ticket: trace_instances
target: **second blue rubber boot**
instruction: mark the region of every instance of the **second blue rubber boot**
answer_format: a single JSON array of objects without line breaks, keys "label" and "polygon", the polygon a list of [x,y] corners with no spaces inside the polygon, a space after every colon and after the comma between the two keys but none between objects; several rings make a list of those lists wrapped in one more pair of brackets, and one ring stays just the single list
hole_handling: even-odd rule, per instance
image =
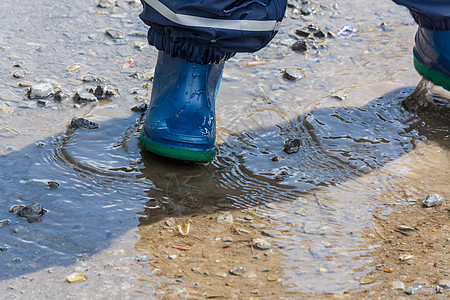
[{"label": "second blue rubber boot", "polygon": [[427,79],[437,85],[439,85],[450,91],[450,30],[433,30],[421,27],[418,28],[415,39],[415,46],[413,51],[414,55],[414,65],[417,71]]},{"label": "second blue rubber boot", "polygon": [[201,162],[207,162],[212,160],[216,152],[215,140],[216,136],[215,101],[223,71],[224,63],[202,65],[186,61],[177,57],[172,57],[163,51],[159,51],[155,72],[150,106],[146,113],[140,140],[143,147],[147,150],[156,154],[176,159]]}]

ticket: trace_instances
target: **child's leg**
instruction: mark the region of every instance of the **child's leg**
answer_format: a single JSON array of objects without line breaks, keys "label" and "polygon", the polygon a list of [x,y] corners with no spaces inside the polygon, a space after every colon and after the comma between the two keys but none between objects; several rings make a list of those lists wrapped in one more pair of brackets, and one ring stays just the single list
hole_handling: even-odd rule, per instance
[{"label": "child's leg", "polygon": [[143,21],[150,26],[148,37],[149,43],[160,50],[157,62],[150,106],[146,114],[140,142],[145,149],[160,155],[178,159],[196,161],[210,161],[216,153],[215,140],[216,128],[215,117],[215,99],[220,83],[224,62],[238,52],[254,52],[265,46],[274,36],[284,15],[287,0],[212,0],[208,1],[198,0],[141,0],[145,9],[140,16]]}]

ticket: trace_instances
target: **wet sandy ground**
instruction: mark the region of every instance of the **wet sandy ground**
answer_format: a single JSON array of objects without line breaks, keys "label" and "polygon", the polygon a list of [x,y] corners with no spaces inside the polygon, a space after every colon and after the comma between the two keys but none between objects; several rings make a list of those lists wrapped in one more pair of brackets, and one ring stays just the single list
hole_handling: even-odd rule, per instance
[{"label": "wet sandy ground", "polygon": [[[141,152],[137,140],[140,115],[129,111],[132,106],[147,100],[152,85],[145,77],[153,68],[157,53],[150,47],[140,49],[145,28],[138,19],[139,3],[121,3],[115,8],[98,8],[96,0],[65,4],[36,1],[0,4],[2,33],[0,40],[2,86],[0,90],[1,108],[1,219],[10,219],[10,224],[0,228],[0,263],[0,289],[5,299],[108,298],[268,298],[359,298],[364,299],[448,297],[449,291],[437,294],[430,291],[440,280],[448,279],[448,202],[438,209],[423,209],[419,202],[428,193],[437,193],[448,199],[449,158],[448,121],[428,116],[418,118],[403,111],[397,103],[411,92],[420,79],[412,68],[411,55],[415,26],[407,11],[388,1],[381,1],[372,7],[364,3],[324,1],[316,4],[317,13],[302,17],[295,8],[290,8],[280,33],[270,45],[256,54],[240,54],[228,62],[217,104],[219,155],[209,166],[181,165]],[[50,98],[47,106],[43,107],[25,97],[26,88],[17,86],[21,82],[51,82],[71,94],[90,86],[80,80],[86,74],[103,76],[121,93],[118,98],[74,109],[72,100],[57,104]],[[350,38],[327,39],[324,46],[303,54],[293,52],[289,47],[294,41],[293,30],[313,23],[336,34],[343,25],[353,25],[358,31]],[[49,210],[42,222],[30,224],[8,212],[9,206],[39,201]],[[65,131],[73,116],[86,117],[102,125],[98,131]],[[303,148],[298,156],[288,156],[281,151],[285,139],[302,136]],[[406,287],[422,283],[427,288],[413,296],[391,289],[393,281],[402,281]],[[283,68],[298,67],[305,71],[306,77],[293,82],[282,78]],[[116,28],[126,33],[125,39],[113,40],[103,34],[106,28]],[[69,284],[64,279],[74,272],[86,274],[86,281]],[[416,231],[406,236],[391,229],[399,224],[415,227]],[[176,225],[191,225],[188,236],[179,235]],[[62,185],[56,190],[46,189],[47,180],[57,180]],[[403,263],[397,259],[405,251],[415,257]],[[25,69],[25,78],[11,78],[12,72]],[[258,249],[258,238],[269,244],[269,249]],[[78,62],[82,67],[72,72],[66,69]],[[271,158],[278,155],[286,158],[277,164]],[[143,72],[143,78],[128,77],[135,72]],[[132,56],[135,65],[123,68]],[[12,67],[18,61],[23,61],[23,68]],[[442,99],[449,94],[436,88]],[[336,118],[351,124],[346,128]]]}]

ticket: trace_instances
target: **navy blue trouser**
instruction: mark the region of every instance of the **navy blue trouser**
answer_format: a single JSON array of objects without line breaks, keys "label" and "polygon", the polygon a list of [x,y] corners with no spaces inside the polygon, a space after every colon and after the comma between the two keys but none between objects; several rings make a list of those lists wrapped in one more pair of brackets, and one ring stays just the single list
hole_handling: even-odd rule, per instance
[{"label": "navy blue trouser", "polygon": [[[253,52],[262,48],[270,42],[277,32],[285,12],[287,0],[141,0],[143,7],[143,11],[140,15],[141,19],[149,26],[148,39],[149,43],[157,48],[172,55],[198,64],[217,63],[227,60],[238,52]],[[392,0],[398,4],[407,6],[420,26],[426,27],[434,30],[450,30],[450,0]]]},{"label": "navy blue trouser", "polygon": [[392,0],[396,3],[408,7],[412,15],[419,26],[427,28],[433,30],[450,30],[450,0]]}]

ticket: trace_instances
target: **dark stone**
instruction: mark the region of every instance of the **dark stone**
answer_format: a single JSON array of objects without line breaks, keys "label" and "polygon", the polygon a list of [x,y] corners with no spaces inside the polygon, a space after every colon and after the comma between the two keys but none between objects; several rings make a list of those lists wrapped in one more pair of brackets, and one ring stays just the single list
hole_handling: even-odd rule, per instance
[{"label": "dark stone", "polygon": [[61,91],[57,91],[54,96],[54,100],[58,102],[60,102],[65,101],[69,99],[69,95]]},{"label": "dark stone", "polygon": [[295,42],[292,46],[291,44],[291,48],[293,51],[300,52],[304,52],[308,50],[310,48],[305,40]]},{"label": "dark stone", "polygon": [[295,139],[291,139],[287,140],[284,144],[283,151],[288,154],[298,153],[300,147],[301,141],[301,140],[297,138]]},{"label": "dark stone", "polygon": [[70,124],[70,128],[75,129],[81,128],[90,129],[95,129],[99,128],[99,124],[96,123],[83,118],[73,118]]},{"label": "dark stone", "polygon": [[312,4],[307,4],[303,6],[300,10],[300,12],[304,15],[308,15],[316,13],[316,6]]},{"label": "dark stone", "polygon": [[305,38],[309,36],[310,34],[310,32],[302,28],[303,29],[296,29],[294,33],[299,36]]},{"label": "dark stone", "polygon": [[21,205],[17,205],[12,207],[10,210],[10,212],[16,213],[19,217],[26,218],[28,222],[32,223],[36,222],[40,222],[42,220],[41,217],[47,212],[42,206],[42,205],[36,202],[34,202],[30,204],[25,206]]},{"label": "dark stone", "polygon": [[74,102],[80,104],[84,104],[88,102],[96,102],[98,101],[97,97],[89,93],[85,92],[80,92],[82,93],[76,92],[73,98]]},{"label": "dark stone", "polygon": [[47,183],[47,187],[51,189],[55,189],[58,188],[60,184],[58,182],[54,181],[50,181]]},{"label": "dark stone", "polygon": [[284,159],[284,157],[282,156],[277,156],[279,155],[272,157],[272,161],[280,161]]},{"label": "dark stone", "polygon": [[94,94],[97,98],[102,99],[114,97],[118,95],[118,91],[110,86],[108,85],[98,85],[94,92]]},{"label": "dark stone", "polygon": [[314,35],[315,37],[320,38],[324,38],[328,35],[327,34],[326,32],[322,30],[319,30],[315,32]]},{"label": "dark stone", "polygon": [[50,101],[42,99],[38,99],[37,102],[38,105],[41,106],[46,106],[50,103],[48,102]]},{"label": "dark stone", "polygon": [[92,74],[88,74],[88,75],[83,76],[82,81],[85,82],[104,82],[106,79],[104,77],[91,75]]},{"label": "dark stone", "polygon": [[133,112],[144,113],[145,113],[148,108],[148,105],[145,103],[141,103],[143,104],[138,104],[132,107],[131,109]]}]

